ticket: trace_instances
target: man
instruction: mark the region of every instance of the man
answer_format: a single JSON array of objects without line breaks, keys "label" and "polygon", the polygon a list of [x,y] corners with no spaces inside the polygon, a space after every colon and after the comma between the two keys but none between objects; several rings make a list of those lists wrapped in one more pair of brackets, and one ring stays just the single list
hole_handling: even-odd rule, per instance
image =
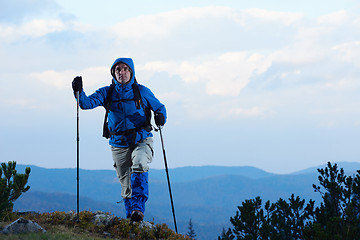
[{"label": "man", "polygon": [[[151,130],[152,130],[147,109],[154,111],[154,117],[156,125],[163,126],[166,121],[166,108],[154,95],[150,89],[136,82],[134,64],[132,58],[117,58],[113,64],[110,71],[113,78],[113,90],[110,86],[102,87],[88,97],[83,90],[81,77],[77,77],[73,80],[72,85],[74,93],[79,92],[79,104],[82,109],[92,109],[99,106],[108,107],[108,125],[104,125],[110,136],[109,143],[111,147],[114,164],[122,189],[121,194],[125,204],[126,216],[133,221],[142,221],[144,217],[145,203],[148,198],[148,172],[149,168],[148,164],[152,161],[153,153],[153,143]],[[138,90],[140,93],[141,99],[140,103],[136,98]]]}]

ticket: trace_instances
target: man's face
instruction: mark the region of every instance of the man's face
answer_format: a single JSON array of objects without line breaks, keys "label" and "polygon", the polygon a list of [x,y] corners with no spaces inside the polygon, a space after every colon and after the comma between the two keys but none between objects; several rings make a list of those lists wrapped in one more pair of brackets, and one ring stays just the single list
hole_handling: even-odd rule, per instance
[{"label": "man's face", "polygon": [[115,70],[115,76],[117,81],[121,84],[125,84],[129,82],[130,80],[131,74],[131,70],[128,65],[127,65],[123,63],[120,63],[116,65]]}]

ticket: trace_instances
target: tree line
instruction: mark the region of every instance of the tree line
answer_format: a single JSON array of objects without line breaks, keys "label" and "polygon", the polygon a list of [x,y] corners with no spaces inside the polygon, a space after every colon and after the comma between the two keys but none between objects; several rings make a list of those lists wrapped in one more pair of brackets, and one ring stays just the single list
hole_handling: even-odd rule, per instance
[{"label": "tree line", "polygon": [[217,240],[231,240],[235,239],[254,240],[296,240],[300,239],[309,240],[355,240],[360,239],[360,169],[353,176],[346,176],[342,168],[338,168],[337,164],[332,164],[328,162],[326,167],[318,169],[318,185],[313,184],[314,191],[321,194],[322,200],[321,204],[316,204],[312,199],[307,202],[299,197],[292,194],[288,200],[280,199],[274,203],[267,201],[263,204],[263,200],[259,197],[253,199],[245,200],[237,209],[235,216],[229,219],[233,227],[226,230],[224,228],[222,233]]}]

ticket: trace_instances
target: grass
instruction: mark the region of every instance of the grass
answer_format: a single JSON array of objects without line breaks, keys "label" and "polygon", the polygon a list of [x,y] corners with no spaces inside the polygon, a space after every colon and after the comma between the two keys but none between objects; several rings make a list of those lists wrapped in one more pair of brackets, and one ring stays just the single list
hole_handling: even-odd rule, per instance
[{"label": "grass", "polygon": [[[86,231],[85,229],[81,229],[75,226],[71,227],[60,224],[56,225],[49,223],[51,224],[41,224],[41,226],[45,228],[47,232],[45,233],[40,232],[38,233],[34,233],[2,235],[0,233],[0,239],[13,240],[36,240],[40,239],[53,240],[82,240],[80,239],[89,240],[97,240],[112,239],[114,238],[107,237],[98,233],[90,232]],[[0,229],[4,228],[8,224],[12,222],[0,222]],[[30,220],[30,218],[26,218]]]},{"label": "grass", "polygon": [[[93,223],[92,219],[95,214],[88,211],[84,211],[79,214],[79,221],[74,221],[74,215],[64,212],[42,213],[43,214],[35,213],[37,214],[31,213],[20,216],[26,219],[34,221],[44,228],[48,232],[44,233],[32,233],[22,234],[4,235],[0,234],[0,239],[19,240],[35,240],[39,239],[62,240],[68,240],[87,239],[91,240],[116,239],[120,240],[127,239],[150,239],[189,240],[190,238],[174,232],[165,224],[157,224],[152,228],[144,227],[140,227],[138,223],[133,223],[128,220],[115,217],[113,221],[108,225],[104,226],[104,225],[99,226]],[[12,213],[7,222],[0,222],[0,231],[8,224],[20,217],[17,213]]]},{"label": "grass", "polygon": [[0,235],[0,239],[13,240],[36,240],[40,239],[53,240],[75,240],[79,239],[90,240],[97,240],[112,239],[98,236],[95,235],[97,234],[75,232],[77,231],[63,226],[61,225],[57,225],[59,226],[52,226],[51,229],[47,229],[47,233],[34,233],[18,234],[4,235]]},{"label": "grass", "polygon": [[72,232],[71,230],[60,228],[62,227],[56,227],[58,228],[54,228],[52,231],[48,231],[45,233],[32,233],[22,234],[4,235],[0,235],[0,239],[13,240],[42,240],[40,239],[49,240],[82,240],[80,239],[89,240],[95,240],[112,239],[110,238],[106,238],[95,236],[90,234],[78,233]]}]

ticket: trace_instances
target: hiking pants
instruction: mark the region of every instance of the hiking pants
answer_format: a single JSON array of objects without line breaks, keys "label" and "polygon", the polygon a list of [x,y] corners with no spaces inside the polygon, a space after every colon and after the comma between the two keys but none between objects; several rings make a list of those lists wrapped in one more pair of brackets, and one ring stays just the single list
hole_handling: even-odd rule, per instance
[{"label": "hiking pants", "polygon": [[136,146],[132,152],[127,148],[122,148],[111,146],[112,154],[114,162],[114,166],[122,188],[121,195],[125,202],[125,207],[128,216],[134,210],[139,210],[143,212],[145,211],[145,203],[148,197],[148,177],[149,163],[151,163],[153,155],[153,140],[150,136],[138,142]]}]

